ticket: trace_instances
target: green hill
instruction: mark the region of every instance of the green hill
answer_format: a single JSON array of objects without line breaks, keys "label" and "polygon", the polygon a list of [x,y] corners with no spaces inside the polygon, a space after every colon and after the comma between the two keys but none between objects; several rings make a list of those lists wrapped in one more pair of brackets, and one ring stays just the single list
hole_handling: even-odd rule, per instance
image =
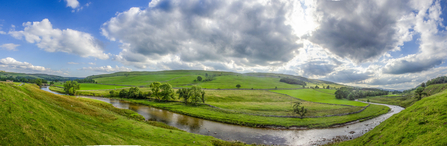
[{"label": "green hill", "polygon": [[42,79],[50,81],[58,80],[61,81],[71,80],[75,79],[79,79],[80,78],[72,77],[64,77],[55,75],[41,74],[29,74],[23,73],[5,72],[0,72],[0,80],[17,80],[22,78],[29,79]]},{"label": "green hill", "polygon": [[371,131],[360,137],[353,140],[337,144],[338,145],[441,145],[447,145],[447,104],[447,91],[445,90],[439,93],[433,94],[445,88],[445,84],[439,84],[434,86],[432,85],[426,88],[432,95],[414,103],[414,104],[401,112],[393,116],[382,123]]},{"label": "green hill", "polygon": [[[278,81],[282,78],[294,78],[303,81],[307,83],[306,87],[312,87],[319,86],[320,88],[329,86],[338,88],[345,86],[336,83],[312,79],[308,79],[303,77],[290,75],[269,73],[249,73],[243,74],[230,72],[212,71],[190,70],[171,70],[172,71],[140,72],[120,72],[109,74],[95,75],[87,77],[96,81],[100,84],[126,85],[137,86],[146,86],[156,81],[169,83],[175,87],[190,87],[193,85],[198,85],[204,88],[219,89],[235,89],[237,84],[241,85],[240,89],[260,89],[291,88],[302,88],[302,85],[290,84]],[[202,81],[196,80],[199,75],[203,79]]]},{"label": "green hill", "polygon": [[161,123],[147,122],[142,121],[143,117],[129,110],[115,108],[110,104],[94,100],[69,96],[57,95],[38,89],[37,86],[28,84],[23,86],[17,86],[13,84],[1,83],[0,84],[0,145],[80,145],[117,144],[160,145],[212,145],[212,142],[224,143],[225,142],[209,136],[199,135],[185,132]]}]

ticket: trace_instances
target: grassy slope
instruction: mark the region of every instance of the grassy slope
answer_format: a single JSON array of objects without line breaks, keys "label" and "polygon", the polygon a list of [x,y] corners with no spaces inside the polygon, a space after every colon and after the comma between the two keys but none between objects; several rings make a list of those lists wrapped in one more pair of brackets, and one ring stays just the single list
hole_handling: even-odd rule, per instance
[{"label": "grassy slope", "polygon": [[211,145],[211,140],[217,140],[212,137],[193,134],[176,130],[171,130],[152,126],[144,122],[129,119],[129,117],[143,118],[130,110],[118,109],[109,104],[94,100],[56,95],[43,91],[32,85],[18,86],[14,86],[0,83],[0,114],[2,118],[0,120],[0,145],[55,145],[74,144],[78,145],[109,144],[128,144],[151,145]]},{"label": "grassy slope", "polygon": [[[126,88],[130,86],[126,86],[110,85],[95,84],[91,83],[81,83],[81,90],[100,90],[111,89],[115,89]],[[59,84],[55,86],[63,87],[63,85],[61,84]]]},{"label": "grassy slope", "polygon": [[[316,84],[321,87],[329,85],[332,87],[342,87],[343,85],[323,81],[308,79],[301,77],[288,75],[274,74],[269,74],[266,76],[263,74],[253,73],[247,74],[243,74],[228,72],[200,71],[175,70],[171,71],[145,72],[121,72],[110,74],[91,76],[89,76],[99,83],[104,84],[129,85],[138,86],[144,86],[156,81],[169,83],[175,87],[189,87],[193,85],[198,85],[204,88],[221,89],[235,89],[237,84],[240,84],[242,89],[274,89],[275,87],[282,88],[301,88],[301,85],[293,85],[280,82],[279,83],[280,77],[284,77],[299,78],[308,82],[308,87],[315,87]],[[206,74],[210,75],[216,75],[216,80],[205,82],[193,82],[200,75],[204,80]],[[128,77],[124,75],[128,73]]]},{"label": "grassy slope", "polygon": [[337,145],[447,145],[447,105],[447,90],[442,92],[422,99],[422,100],[415,103],[403,111],[393,116],[382,123],[371,131],[362,136],[351,141],[344,142]]},{"label": "grassy slope", "polygon": [[[341,104],[357,106],[365,106],[368,104],[354,101],[337,99],[336,100],[335,95],[321,92],[315,91],[313,90],[315,89],[301,89],[299,90],[272,90],[272,92],[275,92],[289,95],[303,100],[315,102],[326,103],[337,104]],[[329,90],[327,89],[318,89],[321,90]]]}]

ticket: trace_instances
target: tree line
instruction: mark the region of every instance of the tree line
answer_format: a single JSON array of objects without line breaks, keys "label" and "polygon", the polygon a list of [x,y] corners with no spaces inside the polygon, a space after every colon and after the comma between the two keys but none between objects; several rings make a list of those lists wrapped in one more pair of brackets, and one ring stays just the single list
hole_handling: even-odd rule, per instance
[{"label": "tree line", "polygon": [[296,84],[306,86],[306,83],[303,81],[297,79],[291,78],[282,78],[281,77],[280,82],[283,82],[289,84]]},{"label": "tree line", "polygon": [[132,99],[150,99],[158,101],[165,102],[172,101],[176,99],[176,92],[178,96],[177,99],[183,99],[183,101],[186,105],[191,104],[196,105],[199,103],[205,103],[205,92],[201,87],[197,86],[193,86],[190,88],[183,88],[176,91],[175,93],[172,87],[169,83],[166,83],[154,82],[149,85],[150,89],[150,91],[146,92],[141,91],[138,87],[132,87],[128,89],[121,89],[119,92],[114,90],[109,91],[111,97],[116,97]]},{"label": "tree line", "polygon": [[360,98],[364,98],[368,96],[377,96],[388,95],[389,93],[389,91],[381,90],[375,89],[377,90],[364,90],[352,88],[344,87],[342,87],[338,89],[337,90],[335,93],[336,98],[339,99],[345,99],[354,100]]}]

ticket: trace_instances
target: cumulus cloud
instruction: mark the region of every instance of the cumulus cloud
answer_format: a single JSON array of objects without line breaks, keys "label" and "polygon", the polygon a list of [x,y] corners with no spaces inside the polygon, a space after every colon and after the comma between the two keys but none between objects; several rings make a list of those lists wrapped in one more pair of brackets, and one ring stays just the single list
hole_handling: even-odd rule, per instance
[{"label": "cumulus cloud", "polygon": [[75,65],[80,63],[72,62],[68,62],[68,64]]},{"label": "cumulus cloud", "polygon": [[304,71],[304,75],[307,76],[314,76],[312,75],[322,76],[326,75],[334,71],[336,65],[329,64],[328,62],[324,61],[311,61],[309,62],[308,62],[303,65],[301,65],[301,69]]},{"label": "cumulus cloud", "polygon": [[13,51],[17,51],[16,47],[21,46],[19,44],[9,43],[1,45],[0,44],[0,48],[7,50]]},{"label": "cumulus cloud", "polygon": [[79,2],[76,0],[63,0],[67,3],[66,7],[72,7],[70,8],[75,9],[80,6]]},{"label": "cumulus cloud", "polygon": [[79,70],[90,70],[100,72],[113,72],[128,71],[132,71],[132,69],[124,67],[124,66],[121,67],[117,66],[114,68],[108,65],[109,66],[95,67],[84,67]]},{"label": "cumulus cloud", "polygon": [[353,82],[357,82],[365,80],[371,78],[373,74],[370,72],[363,72],[353,69],[347,69],[343,70],[334,72],[323,78],[320,78],[320,79],[334,82],[349,83]]},{"label": "cumulus cloud", "polygon": [[90,65],[96,65],[96,63],[92,62],[87,63]]},{"label": "cumulus cloud", "polygon": [[286,17],[296,5],[291,4],[300,2],[280,1],[268,1],[264,2],[223,0],[206,1],[162,0],[152,1],[147,9],[133,8],[118,14],[103,25],[101,29],[104,36],[113,41],[123,42],[122,51],[116,58],[123,63],[145,68],[150,64],[155,64],[164,58],[172,58],[179,57],[181,61],[190,63],[201,62],[211,62],[232,61],[236,64],[249,67],[259,65],[272,66],[284,64],[292,59],[302,45],[297,42],[299,38],[294,34],[290,25],[285,24]]},{"label": "cumulus cloud", "polygon": [[406,21],[405,16],[410,14],[411,10],[405,1],[388,0],[386,1],[362,0],[361,1],[355,0],[332,1],[322,0],[318,0],[315,14],[317,20],[319,24],[319,28],[314,31],[309,39],[312,42],[321,46],[334,54],[344,58],[348,58],[357,63],[367,62],[372,60],[391,50],[397,49],[398,46],[403,45],[403,42],[408,41],[412,39],[412,35],[409,31],[411,25],[405,25]]},{"label": "cumulus cloud", "polygon": [[440,3],[437,1],[433,3],[432,1],[414,1],[412,6],[416,9],[419,9],[418,13],[415,17],[415,22],[414,31],[420,34],[420,45],[419,47],[420,51],[416,54],[411,54],[407,56],[401,58],[390,60],[384,68],[382,73],[395,74],[399,74],[419,72],[428,70],[433,68],[438,65],[442,64],[447,56],[447,38],[444,36],[446,35],[444,31],[440,31],[439,28],[445,27],[442,23],[443,20],[440,16],[442,12]]},{"label": "cumulus cloud", "polygon": [[17,39],[25,38],[28,43],[35,43],[40,48],[48,52],[63,52],[78,55],[82,57],[93,57],[101,59],[107,59],[110,57],[103,52],[103,47],[101,42],[88,33],[78,31],[70,29],[66,29],[62,30],[53,28],[51,23],[48,19],[44,19],[40,22],[29,22],[23,23],[24,29],[25,30],[19,31],[12,30],[8,32],[12,36]]},{"label": "cumulus cloud", "polygon": [[3,68],[13,70],[18,70],[28,72],[36,72],[53,74],[66,75],[68,75],[68,72],[66,72],[59,70],[53,70],[49,68],[46,68],[42,66],[37,66],[33,65],[30,63],[26,62],[22,62],[18,61],[13,58],[9,57],[1,59],[0,60],[0,68]]},{"label": "cumulus cloud", "polygon": [[414,58],[415,55],[412,55],[405,58],[390,61],[383,69],[383,73],[392,74],[397,74],[412,73],[419,72],[433,68],[437,65],[439,65],[443,63],[444,58],[432,58],[426,59],[422,58]]}]

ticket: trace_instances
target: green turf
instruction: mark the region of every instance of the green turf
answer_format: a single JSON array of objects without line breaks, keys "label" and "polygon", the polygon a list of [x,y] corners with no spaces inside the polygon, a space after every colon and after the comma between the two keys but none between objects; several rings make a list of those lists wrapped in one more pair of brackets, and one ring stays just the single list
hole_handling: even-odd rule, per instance
[{"label": "green turf", "polygon": [[[296,98],[272,92],[267,91],[241,90],[243,91],[235,90],[206,90],[207,103],[214,106],[238,112],[261,115],[269,115],[292,116],[298,116],[295,114],[293,114],[292,106],[294,102],[301,101]],[[308,102],[302,102],[302,106],[304,106],[308,111],[307,116],[319,116],[332,115],[353,112],[361,110],[364,107],[354,107],[335,105],[320,104],[316,103]]]},{"label": "green turf", "polygon": [[443,92],[424,98],[420,101],[418,101],[411,106],[399,113],[386,120],[369,132],[362,136],[353,140],[335,144],[338,145],[427,145],[434,146],[436,145],[443,146],[447,145],[447,105],[447,91],[443,91]]},{"label": "green turf", "polygon": [[194,134],[172,129],[165,129],[166,125],[149,123],[134,120],[144,118],[131,110],[118,109],[109,104],[100,101],[83,98],[79,98],[67,96],[57,95],[38,89],[37,86],[28,84],[24,86],[14,86],[10,84],[0,83],[0,139],[0,145],[98,145],[102,144],[113,145],[197,145],[212,145],[211,140],[221,141],[213,137]]},{"label": "green turf", "polygon": [[367,104],[365,103],[354,101],[343,99],[337,99],[336,100],[335,95],[333,95],[321,92],[316,91],[313,89],[300,89],[296,90],[272,90],[270,91],[275,92],[285,94],[304,100],[308,101],[324,103],[339,104],[349,105],[358,106],[366,106]]},{"label": "green turf", "polygon": [[[110,85],[106,85],[90,83],[80,83],[80,88],[81,86],[80,90],[99,90],[112,89],[129,88],[129,86]],[[55,86],[62,87],[63,87],[63,84],[58,84]]]}]

